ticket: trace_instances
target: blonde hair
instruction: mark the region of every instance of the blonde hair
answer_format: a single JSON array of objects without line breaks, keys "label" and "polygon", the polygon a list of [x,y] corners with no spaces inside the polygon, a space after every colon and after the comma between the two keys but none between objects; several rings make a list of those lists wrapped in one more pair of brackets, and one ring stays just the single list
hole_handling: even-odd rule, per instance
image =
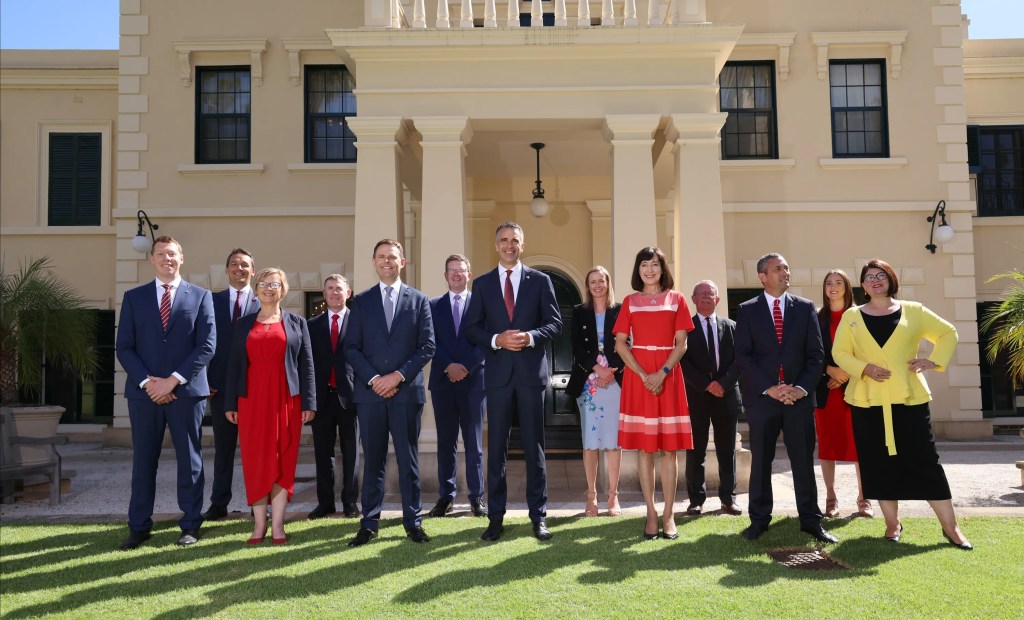
[{"label": "blonde hair", "polygon": [[604,276],[608,291],[607,296],[607,304],[609,307],[615,304],[615,296],[610,274],[606,268],[600,265],[596,265],[589,270],[585,277],[585,295],[584,308],[593,309],[593,297],[589,285],[589,279],[592,274],[599,273]]},{"label": "blonde hair", "polygon": [[271,275],[276,274],[279,276],[282,286],[282,298],[288,294],[289,288],[287,277],[284,271],[276,267],[267,267],[258,272],[255,277],[256,286]]}]

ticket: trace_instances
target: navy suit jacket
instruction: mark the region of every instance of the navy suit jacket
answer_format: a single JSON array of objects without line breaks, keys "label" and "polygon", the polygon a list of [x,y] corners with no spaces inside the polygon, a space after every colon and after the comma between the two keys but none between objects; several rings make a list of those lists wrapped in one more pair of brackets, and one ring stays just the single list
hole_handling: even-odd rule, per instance
[{"label": "navy suit jacket", "polygon": [[[355,377],[353,399],[355,403],[380,403],[390,400],[404,404],[423,404],[426,400],[422,369],[435,354],[435,340],[429,300],[425,294],[403,283],[396,295],[395,312],[390,332],[387,327],[379,284],[375,285],[355,296],[351,305],[351,315],[344,345],[344,357],[353,369]],[[397,394],[390,399],[385,399],[373,392],[368,384],[375,375],[384,376],[395,371],[399,371],[406,380],[399,384]]]},{"label": "navy suit jacket", "polygon": [[707,329],[705,319],[696,313],[692,318],[695,328],[688,336],[688,347],[680,362],[684,377],[687,396],[692,405],[704,398],[711,402],[723,400],[710,394],[706,390],[711,381],[717,381],[725,391],[724,399],[729,407],[738,409],[741,402],[738,382],[740,373],[735,354],[735,339],[736,323],[730,319],[716,316],[717,336],[716,344],[719,361],[717,370],[707,345]]},{"label": "navy suit jacket", "polygon": [[[467,300],[463,308],[463,318],[460,325],[460,333],[456,335],[454,325],[450,295],[446,293],[429,301],[434,325],[436,350],[431,367],[428,389],[432,391],[441,391],[458,388],[468,391],[482,391],[484,387],[484,353],[482,348],[471,343],[467,335],[467,323],[465,318],[468,314],[468,306],[473,297],[473,293],[467,293]],[[469,376],[458,382],[452,383],[443,371],[452,363],[462,364],[469,372]]]},{"label": "navy suit jacket", "polygon": [[177,396],[204,397],[210,395],[206,368],[214,354],[216,343],[216,331],[211,292],[182,280],[175,294],[167,329],[163,329],[154,281],[126,291],[123,298],[115,345],[117,356],[127,375],[124,393],[126,398],[150,400],[148,394],[139,385],[147,376],[168,377],[176,372],[188,381],[174,391]]},{"label": "navy suit jacket", "polygon": [[351,366],[346,363],[344,355],[344,343],[352,315],[350,309],[340,321],[338,342],[336,350],[331,350],[329,310],[311,319],[307,323],[311,341],[316,383],[317,402],[322,404],[327,402],[331,369],[335,371],[337,395],[342,407],[349,408],[352,403],[354,375]]},{"label": "navy suit jacket", "polygon": [[[312,354],[309,335],[305,319],[282,309],[281,320],[285,329],[287,341],[284,363],[290,396],[301,395],[302,411],[310,410],[316,411],[317,406]],[[238,398],[247,396],[247,371],[249,363],[247,349],[247,338],[257,319],[257,312],[238,319],[236,323],[228,356],[224,406],[225,411],[238,411]]]},{"label": "navy suit jacket", "polygon": [[[519,385],[530,386],[547,386],[550,376],[544,345],[562,331],[562,322],[552,283],[548,276],[539,271],[524,266],[512,320],[507,315],[498,267],[474,279],[473,293],[465,319],[467,334],[471,342],[484,349],[486,366],[485,383],[487,388],[498,388],[509,384],[514,374]],[[494,351],[491,346],[491,338],[509,329],[517,329],[531,334],[535,346],[515,352],[500,348]]]},{"label": "navy suit jacket", "polygon": [[821,335],[814,304],[809,300],[787,293],[783,325],[783,342],[779,344],[776,336],[772,311],[763,293],[739,306],[736,331],[736,359],[740,369],[743,401],[749,411],[767,398],[763,393],[777,383],[781,363],[785,383],[802,387],[809,396],[797,401],[797,405],[808,403],[813,407],[816,401],[815,390],[823,369],[824,355]]},{"label": "navy suit jacket", "polygon": [[[223,390],[227,372],[227,360],[233,333],[233,326],[231,320],[233,309],[230,304],[230,289],[225,290],[212,294],[214,312],[217,334],[216,350],[213,358],[210,362],[207,371],[210,387],[215,390]],[[243,300],[241,317],[257,312],[261,305],[251,290],[249,300]]]},{"label": "navy suit jacket", "polygon": [[[573,363],[572,371],[566,389],[566,394],[574,399],[581,395],[587,379],[597,363],[598,343],[596,315],[593,309],[580,304],[574,307],[572,339]],[[617,303],[606,309],[604,324],[604,353],[610,367],[619,369],[614,374],[617,383],[621,386],[625,364],[615,350],[615,338],[613,329],[622,306]]]}]

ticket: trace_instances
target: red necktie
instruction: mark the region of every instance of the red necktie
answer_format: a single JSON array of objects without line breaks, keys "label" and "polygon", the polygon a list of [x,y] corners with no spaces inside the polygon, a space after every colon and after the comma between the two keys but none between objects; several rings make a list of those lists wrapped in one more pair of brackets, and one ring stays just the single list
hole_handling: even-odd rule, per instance
[{"label": "red necktie", "polygon": [[160,309],[161,320],[164,331],[166,331],[168,327],[171,310],[171,295],[170,293],[171,285],[167,284],[163,284],[164,292],[161,298]]},{"label": "red necktie", "polygon": [[[340,331],[339,326],[339,314],[334,314],[332,318],[330,335],[331,339],[332,352],[336,352],[337,348]],[[336,382],[335,371],[332,364],[329,386],[336,389]]]},{"label": "red necktie", "polygon": [[504,289],[504,300],[509,319],[511,322],[514,311],[514,293],[511,280],[512,270],[508,269],[506,272],[506,277]]},{"label": "red necktie", "polygon": [[232,318],[233,326],[240,316],[241,310],[241,298],[242,292],[237,290],[236,295],[236,301]]},{"label": "red necktie", "polygon": [[[773,306],[773,315],[775,330],[778,342],[781,346],[783,339],[783,318],[780,306],[780,300],[775,298]],[[780,363],[779,374],[779,380],[780,384],[784,382],[784,376],[782,367]]]}]

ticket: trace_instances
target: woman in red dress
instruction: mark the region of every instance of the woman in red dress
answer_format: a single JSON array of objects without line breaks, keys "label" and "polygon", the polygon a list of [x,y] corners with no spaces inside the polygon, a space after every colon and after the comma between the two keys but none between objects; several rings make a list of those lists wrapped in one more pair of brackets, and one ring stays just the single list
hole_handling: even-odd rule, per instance
[{"label": "woman in red dress", "polygon": [[[632,288],[637,292],[625,298],[614,328],[616,341],[615,348],[627,368],[623,375],[619,435],[621,449],[638,450],[638,472],[647,509],[644,537],[650,541],[658,537],[658,515],[654,499],[655,478],[654,453],[661,452],[661,475],[664,504],[661,536],[670,540],[678,538],[674,515],[674,499],[677,482],[676,450],[692,449],[693,442],[683,377],[679,362],[686,349],[687,334],[694,326],[684,295],[672,289],[674,281],[663,253],[657,247],[645,247],[637,254],[631,281]],[[633,344],[626,344],[631,335]]]},{"label": "woman in red dress", "polygon": [[825,517],[832,518],[838,515],[838,501],[835,489],[836,461],[855,462],[858,483],[857,516],[873,517],[873,510],[870,501],[864,498],[859,464],[854,441],[850,406],[844,401],[844,390],[851,376],[836,365],[832,357],[832,344],[843,313],[854,304],[852,282],[841,269],[832,269],[823,280],[823,305],[818,314],[826,355],[825,371],[817,387],[816,398],[821,407],[815,409],[815,424],[819,449],[818,456],[826,489],[826,504]]},{"label": "woman in red dress", "polygon": [[288,293],[288,283],[284,272],[276,268],[267,268],[257,274],[255,280],[261,307],[258,313],[239,318],[234,328],[225,391],[225,414],[228,420],[238,425],[243,474],[248,502],[253,508],[254,528],[249,544],[263,543],[267,530],[266,504],[270,503],[272,543],[282,544],[287,541],[284,526],[285,509],[293,494],[296,468],[302,424],[313,420],[316,408],[314,371],[308,330],[304,318],[280,309],[280,302]]}]

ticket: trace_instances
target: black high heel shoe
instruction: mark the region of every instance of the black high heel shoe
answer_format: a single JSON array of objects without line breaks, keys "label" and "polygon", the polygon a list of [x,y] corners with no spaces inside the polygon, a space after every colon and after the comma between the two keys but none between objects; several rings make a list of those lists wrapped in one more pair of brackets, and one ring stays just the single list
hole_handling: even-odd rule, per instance
[{"label": "black high heel shoe", "polygon": [[967,551],[973,550],[973,546],[964,536],[964,542],[960,543],[956,543],[946,532],[943,528],[942,532],[943,536],[949,543],[951,545],[959,549]]},{"label": "black high heel shoe", "polygon": [[885,536],[885,539],[890,542],[896,543],[900,542],[901,536],[903,529],[902,523],[899,521],[896,533],[892,536]]},{"label": "black high heel shoe", "polygon": [[646,527],[646,523],[643,531],[643,535],[644,539],[649,541],[659,538],[660,534],[657,528],[653,534],[648,533]]}]

